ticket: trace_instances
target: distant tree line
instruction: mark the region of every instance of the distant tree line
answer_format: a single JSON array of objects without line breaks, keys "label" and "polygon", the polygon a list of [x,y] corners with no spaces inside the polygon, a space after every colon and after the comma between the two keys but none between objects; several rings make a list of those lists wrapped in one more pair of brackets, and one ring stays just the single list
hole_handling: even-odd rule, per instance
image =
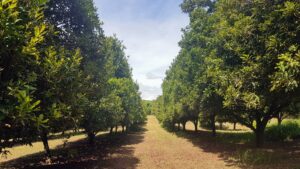
[{"label": "distant tree line", "polygon": [[197,129],[199,116],[202,125],[208,126],[212,131],[213,135],[216,135],[216,122],[226,122],[239,123],[249,128],[255,133],[257,147],[263,146],[264,140],[264,133],[267,123],[273,118],[278,118],[279,124],[286,116],[295,116],[299,113],[300,99],[300,2],[295,0],[275,0],[271,1],[259,0],[184,0],[181,6],[183,11],[189,15],[190,25],[183,30],[184,34],[180,43],[181,50],[167,72],[162,85],[163,95],[157,98],[155,103],[159,109],[156,113],[162,124],[170,128],[174,128],[176,124],[182,124],[184,129],[187,121],[192,121]]},{"label": "distant tree line", "polygon": [[38,139],[42,140],[46,153],[50,155],[48,140],[49,134],[73,130],[84,129],[90,144],[93,144],[96,134],[101,131],[106,131],[120,125],[127,130],[133,125],[143,122],[145,119],[138,85],[133,81],[131,69],[121,41],[114,37],[106,37],[102,28],[102,23],[97,14],[97,10],[94,5],[92,0],[32,0],[28,1],[22,0],[0,0],[0,153],[6,153],[8,148],[15,145],[29,144]]}]

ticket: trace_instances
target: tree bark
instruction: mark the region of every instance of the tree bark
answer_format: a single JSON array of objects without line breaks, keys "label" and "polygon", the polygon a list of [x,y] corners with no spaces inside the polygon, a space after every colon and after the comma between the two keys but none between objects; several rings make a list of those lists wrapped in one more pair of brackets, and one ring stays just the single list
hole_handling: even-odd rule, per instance
[{"label": "tree bark", "polygon": [[130,126],[130,124],[126,125],[125,126],[125,131],[126,133],[129,132]]},{"label": "tree bark", "polygon": [[48,142],[48,136],[47,132],[43,130],[44,131],[42,131],[40,136],[43,143],[44,148],[45,152],[48,157],[51,157],[51,154]]},{"label": "tree bark", "polygon": [[176,128],[176,123],[172,123],[172,131],[174,132]]},{"label": "tree bark", "polygon": [[195,131],[196,133],[198,130],[198,120],[194,120],[193,123],[194,123]]},{"label": "tree bark", "polygon": [[183,127],[183,131],[186,131],[186,122],[184,122],[182,123]]},{"label": "tree bark", "polygon": [[215,137],[216,136],[216,132],[215,119],[215,115],[214,112],[211,116],[211,124],[212,136]]},{"label": "tree bark", "polygon": [[281,125],[283,120],[283,117],[281,113],[279,113],[277,117],[278,125]]},{"label": "tree bark", "polygon": [[95,141],[95,134],[92,132],[88,132],[88,141],[90,145],[94,145]]},{"label": "tree bark", "polygon": [[233,130],[236,130],[236,122],[234,122],[233,125]]},{"label": "tree bark", "polygon": [[110,134],[114,133],[113,132],[113,127],[110,127]]},{"label": "tree bark", "polygon": [[79,128],[75,127],[74,132],[77,133],[78,133],[78,129]]},{"label": "tree bark", "polygon": [[257,127],[255,131],[256,147],[259,148],[263,147],[264,143],[264,135],[266,124],[264,124],[261,122],[257,122]]},{"label": "tree bark", "polygon": [[282,119],[280,118],[278,118],[278,125],[281,125],[282,123]]},{"label": "tree bark", "polygon": [[264,143],[264,131],[260,129],[255,131],[256,141],[256,147],[259,148],[263,147]]}]

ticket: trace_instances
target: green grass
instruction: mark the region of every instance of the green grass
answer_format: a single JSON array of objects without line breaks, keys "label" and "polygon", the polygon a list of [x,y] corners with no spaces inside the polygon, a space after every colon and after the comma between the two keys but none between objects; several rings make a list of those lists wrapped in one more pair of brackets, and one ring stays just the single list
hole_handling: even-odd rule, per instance
[{"label": "green grass", "polygon": [[[284,119],[282,122],[282,124],[285,124],[291,122],[295,122],[299,124],[300,126],[300,119]],[[267,126],[268,127],[273,125],[277,125],[278,124],[277,119],[273,118],[274,119],[271,119]]]},{"label": "green grass", "polygon": [[254,135],[253,132],[222,132],[218,132],[217,135],[217,139],[225,143],[241,144],[252,143],[254,139]]},{"label": "green grass", "polygon": [[285,119],[283,122],[283,124],[285,124],[289,122],[294,122],[298,123],[299,126],[300,124],[300,119]]},{"label": "green grass", "polygon": [[246,164],[251,166],[260,165],[266,165],[271,164],[275,162],[283,160],[284,157],[280,154],[273,153],[273,152],[262,149],[247,149],[245,150],[238,150],[236,153],[236,159],[242,164]]},{"label": "green grass", "polygon": [[300,127],[299,123],[295,120],[288,120],[290,121],[286,121],[280,125],[274,124],[270,126],[266,129],[266,139],[273,142],[280,141],[282,142],[291,140],[299,138],[300,134]]}]

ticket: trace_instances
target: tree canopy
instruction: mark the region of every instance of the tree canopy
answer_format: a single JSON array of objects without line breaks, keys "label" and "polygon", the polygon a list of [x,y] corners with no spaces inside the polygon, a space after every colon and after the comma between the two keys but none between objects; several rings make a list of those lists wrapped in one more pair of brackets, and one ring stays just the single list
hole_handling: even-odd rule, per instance
[{"label": "tree canopy", "polygon": [[300,37],[299,20],[300,3],[296,1],[277,1],[219,0],[215,1],[209,0],[185,0],[181,6],[183,11],[189,14],[190,24],[184,31],[184,35],[180,43],[181,50],[167,72],[162,86],[164,94],[158,100],[163,105],[158,115],[163,123],[173,126],[177,123],[185,124],[187,120],[197,119],[199,115],[202,123],[208,123],[215,136],[215,120],[228,120],[233,119],[254,131],[256,135],[256,146],[262,146],[265,128],[270,119],[277,117],[283,112],[288,113],[293,111],[292,104],[299,103],[300,57],[299,42]]},{"label": "tree canopy", "polygon": [[48,140],[49,134],[73,130],[84,129],[92,145],[97,133],[119,125],[126,126],[127,131],[132,126],[145,120],[138,86],[133,80],[130,66],[122,44],[116,37],[106,37],[101,27],[102,23],[97,14],[96,9],[92,0],[43,0],[35,1],[1,0],[0,5],[0,95],[0,153],[7,153],[6,149],[17,144],[29,144],[38,139],[42,139],[47,155],[50,155]]}]

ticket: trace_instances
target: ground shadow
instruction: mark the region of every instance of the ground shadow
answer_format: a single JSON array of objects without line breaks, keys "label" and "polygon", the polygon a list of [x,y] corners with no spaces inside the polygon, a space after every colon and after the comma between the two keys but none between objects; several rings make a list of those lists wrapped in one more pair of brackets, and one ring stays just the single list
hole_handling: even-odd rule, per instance
[{"label": "ground shadow", "polygon": [[139,130],[132,132],[126,133],[108,134],[104,134],[97,137],[95,145],[91,147],[87,144],[87,140],[83,139],[76,142],[68,143],[66,147],[60,146],[53,150],[52,151],[51,165],[47,159],[46,159],[43,153],[38,153],[26,156],[20,158],[5,162],[0,164],[0,168],[11,168],[46,169],[62,169],[66,168],[79,169],[84,169],[111,168],[129,168],[127,169],[135,168],[139,162],[138,158],[134,156],[134,149],[132,145],[137,144],[143,141],[144,137],[144,133],[146,130],[143,125]]},{"label": "ground shadow", "polygon": [[199,148],[205,152],[217,154],[225,162],[227,166],[233,166],[242,168],[253,169],[300,169],[300,140],[295,141],[282,144],[283,143],[275,143],[267,142],[264,149],[255,149],[253,141],[254,137],[252,133],[243,133],[239,132],[235,133],[218,133],[218,137],[213,138],[211,132],[201,130],[197,132],[193,131],[186,131],[174,132],[179,137],[184,138],[191,142],[194,146]]}]

